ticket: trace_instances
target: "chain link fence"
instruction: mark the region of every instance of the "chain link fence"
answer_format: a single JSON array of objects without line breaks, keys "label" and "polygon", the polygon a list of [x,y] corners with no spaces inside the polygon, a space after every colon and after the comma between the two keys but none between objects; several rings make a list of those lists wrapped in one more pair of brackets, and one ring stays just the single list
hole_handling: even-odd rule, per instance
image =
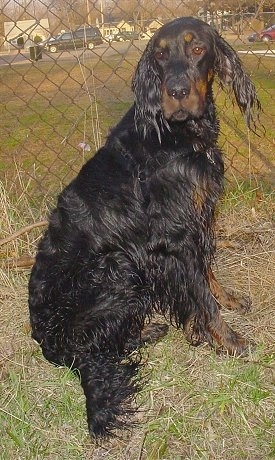
[{"label": "chain link fence", "polygon": [[131,78],[136,64],[150,37],[162,24],[178,16],[191,15],[202,19],[216,27],[222,35],[240,54],[246,68],[256,85],[263,108],[257,133],[249,133],[237,108],[232,105],[230,97],[217,86],[216,90],[221,129],[220,143],[225,155],[228,183],[240,182],[275,184],[274,141],[275,90],[274,86],[275,42],[260,39],[259,32],[275,23],[274,5],[263,1],[258,8],[253,1],[251,7],[239,8],[239,2],[227,2],[225,7],[223,1],[133,0],[1,0],[0,37],[1,117],[0,177],[2,186],[14,200],[27,199],[30,222],[36,215],[41,215],[60,190],[78,171],[85,160],[93,154],[103,142],[108,132],[132,103]]},{"label": "chain link fence", "polygon": [[[180,458],[253,459],[274,458],[274,396],[274,284],[274,259],[275,111],[275,41],[262,40],[259,32],[275,24],[274,2],[246,0],[246,7],[241,7],[239,0],[51,0],[0,0],[0,137],[0,407],[1,459],[125,459],[176,459]],[[152,34],[166,21],[186,14],[198,17],[213,25],[238,52],[257,89],[263,109],[256,133],[248,131],[238,109],[218,84],[214,87],[221,130],[219,142],[225,156],[227,185],[233,191],[224,196],[217,225],[218,252],[213,269],[225,288],[253,301],[252,311],[244,316],[228,311],[225,317],[244,338],[251,338],[256,346],[245,359],[222,359],[222,350],[217,349],[218,356],[204,346],[194,350],[184,343],[183,333],[173,334],[163,342],[145,350],[143,378],[150,375],[150,382],[137,397],[139,411],[127,436],[117,436],[113,442],[93,444],[87,435],[83,395],[79,384],[66,369],[47,365],[30,336],[27,284],[38,241],[47,224],[45,219],[59,192],[77,173],[85,161],[104,143],[106,136],[132,103],[131,80],[135,67]]]}]

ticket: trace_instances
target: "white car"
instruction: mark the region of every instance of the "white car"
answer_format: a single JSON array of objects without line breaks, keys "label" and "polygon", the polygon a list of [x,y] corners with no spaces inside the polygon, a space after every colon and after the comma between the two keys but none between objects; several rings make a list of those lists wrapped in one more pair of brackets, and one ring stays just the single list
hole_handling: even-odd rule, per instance
[{"label": "white car", "polygon": [[105,36],[104,35],[104,40],[107,40],[105,41],[110,42],[114,40],[115,35],[114,34],[110,34]]}]

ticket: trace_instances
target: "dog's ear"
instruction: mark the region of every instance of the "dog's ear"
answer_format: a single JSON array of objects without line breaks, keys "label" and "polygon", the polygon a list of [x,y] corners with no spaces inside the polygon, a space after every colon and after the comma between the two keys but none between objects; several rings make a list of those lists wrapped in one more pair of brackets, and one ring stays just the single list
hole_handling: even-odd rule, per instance
[{"label": "dog's ear", "polygon": [[156,130],[159,139],[160,141],[163,123],[161,107],[161,80],[153,52],[154,46],[154,37],[152,37],[149,42],[137,66],[132,83],[132,87],[135,97],[135,122],[137,130],[145,137],[152,129]]},{"label": "dog's ear", "polygon": [[243,67],[241,60],[233,48],[215,31],[214,43],[215,51],[215,71],[223,85],[230,85],[232,88],[238,105],[240,109],[245,116],[248,127],[251,127],[251,122],[255,123],[255,116],[257,117],[259,112],[261,109],[261,105],[258,99],[254,85],[248,76]]}]

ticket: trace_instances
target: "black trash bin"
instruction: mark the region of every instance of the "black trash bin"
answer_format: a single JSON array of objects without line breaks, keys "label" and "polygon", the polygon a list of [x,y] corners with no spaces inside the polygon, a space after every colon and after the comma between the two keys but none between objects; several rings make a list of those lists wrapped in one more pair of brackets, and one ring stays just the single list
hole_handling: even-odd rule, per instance
[{"label": "black trash bin", "polygon": [[32,45],[29,49],[30,53],[30,59],[33,61],[37,61],[41,59],[42,59],[42,47],[37,45],[33,46]]}]

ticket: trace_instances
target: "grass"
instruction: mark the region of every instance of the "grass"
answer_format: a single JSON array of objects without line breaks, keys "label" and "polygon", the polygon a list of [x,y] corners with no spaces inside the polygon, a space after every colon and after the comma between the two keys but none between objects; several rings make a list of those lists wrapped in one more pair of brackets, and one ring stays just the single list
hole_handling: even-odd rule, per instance
[{"label": "grass", "polygon": [[[218,354],[206,346],[190,348],[181,332],[172,329],[162,341],[143,350],[143,373],[148,382],[136,398],[140,409],[134,419],[137,424],[130,432],[120,433],[119,437],[100,445],[93,444],[87,433],[84,397],[77,378],[67,369],[52,366],[45,361],[38,346],[31,340],[27,302],[28,271],[8,269],[1,266],[8,259],[34,253],[42,229],[35,229],[0,247],[0,428],[1,443],[0,460],[36,459],[123,460],[240,460],[267,460],[275,457],[274,345],[275,329],[273,306],[275,299],[274,276],[275,251],[274,242],[274,223],[275,219],[274,190],[268,165],[273,155],[275,105],[270,102],[275,94],[271,78],[274,74],[274,60],[245,57],[245,64],[256,83],[264,109],[262,120],[267,134],[258,137],[252,133],[247,145],[247,132],[238,112],[223,93],[218,94],[219,111],[222,116],[220,142],[224,150],[227,168],[226,192],[217,216],[218,238],[230,244],[218,251],[215,272],[222,284],[239,295],[250,295],[253,301],[253,310],[244,317],[224,310],[223,316],[235,329],[256,343],[255,349],[245,360]],[[0,128],[3,150],[0,160],[0,233],[3,238],[30,223],[44,218],[55,199],[55,195],[76,172],[90,153],[83,152],[77,147],[84,135],[94,151],[95,143],[92,126],[96,119],[94,93],[96,87],[102,140],[131,102],[129,82],[138,53],[133,50],[125,60],[116,55],[105,61],[86,61],[85,68],[89,94],[82,88],[83,79],[78,65],[69,62],[28,64],[0,69],[1,76],[5,84],[0,90],[2,110],[5,116]]]},{"label": "grass", "polygon": [[[21,176],[24,181],[31,179],[32,196],[37,195],[43,183],[44,190],[49,194],[53,195],[60,190],[59,183],[68,183],[91,153],[87,154],[79,148],[79,144],[85,140],[90,144],[92,153],[96,150],[99,144],[115,121],[128,106],[127,95],[129,88],[124,90],[124,102],[119,99],[118,84],[121,91],[125,86],[127,82],[121,78],[120,73],[125,73],[125,80],[129,79],[131,65],[126,60],[122,69],[116,59],[109,59],[107,64],[98,61],[96,65],[97,75],[94,75],[93,62],[89,61],[86,65],[81,67],[77,64],[69,62],[54,66],[43,62],[38,68],[27,63],[17,67],[0,69],[1,78],[8,83],[1,89],[1,109],[5,116],[5,122],[0,128],[0,132],[3,142],[3,153],[0,160],[0,171],[18,186],[11,166],[15,161],[24,172]],[[100,128],[96,127],[98,116],[100,120]],[[97,92],[96,96],[100,101],[95,100],[94,87]],[[95,136],[95,132],[99,132],[99,136]]]},{"label": "grass", "polygon": [[[271,389],[264,382],[264,373],[260,368],[260,361],[257,365],[226,357],[219,358],[207,350],[187,351],[178,338],[174,336],[168,344],[171,348],[171,354],[169,358],[173,364],[173,368],[165,373],[166,380],[171,379],[170,385],[164,386],[159,386],[159,381],[163,381],[163,372],[158,376],[153,389],[151,381],[149,390],[153,391],[154,411],[159,403],[159,398],[162,394],[162,404],[160,408],[158,417],[153,416],[153,420],[148,423],[148,432],[144,446],[147,451],[148,458],[174,458],[174,452],[180,452],[179,458],[202,459],[214,458],[221,459],[257,458],[257,452],[265,452],[266,459],[271,452],[268,447],[272,434],[272,423],[267,415],[272,401]],[[177,359],[172,354],[177,344],[182,350],[182,355]]]}]

